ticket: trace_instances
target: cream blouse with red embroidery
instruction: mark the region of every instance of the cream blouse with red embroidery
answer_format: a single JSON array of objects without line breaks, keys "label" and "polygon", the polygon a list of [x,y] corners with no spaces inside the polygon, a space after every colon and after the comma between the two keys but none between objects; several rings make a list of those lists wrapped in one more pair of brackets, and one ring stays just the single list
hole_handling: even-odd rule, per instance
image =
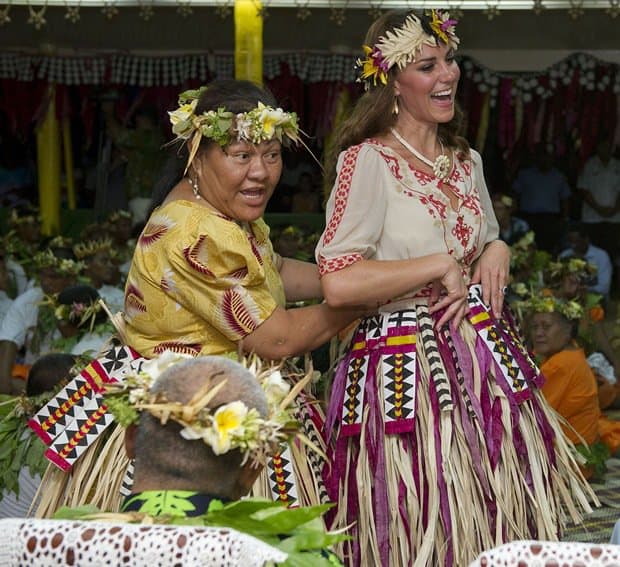
[{"label": "cream blouse with red embroidery", "polygon": [[434,176],[416,169],[392,149],[374,140],[368,141],[350,148],[339,155],[337,181],[327,204],[327,225],[316,249],[316,256],[321,275],[342,269],[362,259],[395,260],[415,258],[436,253],[450,253],[463,267],[464,278],[469,279],[471,265],[481,253],[485,245],[498,237],[499,230],[484,178],[481,155],[471,149],[471,158],[461,161],[455,158],[451,175],[443,183],[458,199],[456,210],[452,208],[449,197],[440,189],[440,181]]}]

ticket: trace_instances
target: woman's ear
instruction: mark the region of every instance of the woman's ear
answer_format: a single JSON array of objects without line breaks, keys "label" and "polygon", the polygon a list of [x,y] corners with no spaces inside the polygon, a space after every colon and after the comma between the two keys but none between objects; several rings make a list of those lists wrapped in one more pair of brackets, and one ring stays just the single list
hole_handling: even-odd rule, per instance
[{"label": "woman's ear", "polygon": [[137,427],[135,424],[131,424],[126,428],[124,440],[125,449],[128,459],[135,459],[135,441],[137,433]]}]

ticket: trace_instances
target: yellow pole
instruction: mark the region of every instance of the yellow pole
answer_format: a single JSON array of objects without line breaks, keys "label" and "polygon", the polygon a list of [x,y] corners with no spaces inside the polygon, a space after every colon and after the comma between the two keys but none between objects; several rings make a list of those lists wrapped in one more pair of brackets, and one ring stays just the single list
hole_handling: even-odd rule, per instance
[{"label": "yellow pole", "polygon": [[64,118],[62,125],[62,136],[63,144],[64,164],[67,192],[68,209],[72,210],[76,210],[76,198],[73,166],[72,143],[70,124],[69,118]]},{"label": "yellow pole", "polygon": [[262,3],[258,0],[235,0],[234,9],[235,31],[235,78],[249,80],[262,86],[263,79],[262,42],[263,22],[261,13]]},{"label": "yellow pole", "polygon": [[49,104],[43,119],[36,129],[37,143],[37,165],[40,213],[42,221],[41,230],[42,234],[48,236],[58,233],[60,226],[60,172],[61,168],[60,147],[60,133],[59,124],[55,112],[55,85],[49,85]]}]

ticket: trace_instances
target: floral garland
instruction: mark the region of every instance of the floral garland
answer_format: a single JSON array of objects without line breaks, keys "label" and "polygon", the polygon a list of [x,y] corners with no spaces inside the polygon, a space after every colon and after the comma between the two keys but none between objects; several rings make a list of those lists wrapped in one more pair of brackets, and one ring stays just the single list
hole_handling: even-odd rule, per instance
[{"label": "floral garland", "polygon": [[73,248],[73,251],[76,257],[80,260],[91,257],[97,253],[103,251],[109,254],[110,258],[114,259],[119,255],[113,247],[111,239],[106,238],[102,239],[89,240],[85,242],[76,244]]},{"label": "floral garland", "polygon": [[401,27],[386,32],[373,47],[362,45],[366,58],[356,60],[356,66],[362,69],[357,82],[364,82],[367,89],[371,83],[376,87],[378,82],[386,86],[388,72],[395,64],[400,70],[414,60],[417,53],[425,44],[434,47],[439,46],[440,42],[447,45],[456,50],[460,41],[455,32],[455,26],[459,21],[450,18],[448,11],[434,9],[426,13],[420,18],[413,14],[409,15]]},{"label": "floral garland", "polygon": [[235,141],[244,140],[252,144],[257,144],[275,139],[282,143],[300,143],[300,132],[296,113],[288,113],[279,108],[274,108],[258,102],[257,107],[248,112],[235,114],[222,107],[199,114],[195,113],[199,98],[207,87],[201,87],[200,89],[185,91],[179,95],[179,108],[168,112],[173,132],[176,136],[173,143],[179,140],[189,142],[189,155],[186,172],[197,151],[202,137],[209,138],[224,147]]},{"label": "floral garland", "polygon": [[186,404],[168,401],[164,393],[151,394],[150,389],[160,374],[174,364],[193,357],[167,351],[159,357],[145,362],[139,374],[126,376],[122,383],[106,385],[105,402],[117,421],[125,427],[137,422],[141,411],[149,412],[164,424],[170,419],[182,425],[181,436],[188,440],[201,440],[211,448],[216,456],[238,448],[244,455],[244,463],[249,457],[252,461],[265,464],[267,457],[277,452],[279,446],[298,433],[298,424],[286,409],[298,393],[313,376],[309,374],[292,388],[284,381],[278,367],[262,368],[260,361],[255,357],[244,365],[256,376],[266,395],[269,408],[268,419],[262,418],[255,408],[248,408],[242,401],[234,401],[219,407],[214,411],[207,405],[226,384],[225,380],[214,387],[208,383]]},{"label": "floral garland", "polygon": [[84,263],[65,258],[57,258],[50,249],[36,253],[33,259],[33,264],[35,268],[39,270],[47,268],[53,268],[59,275],[66,276],[77,276],[84,268]]},{"label": "floral garland", "polygon": [[528,289],[524,294],[522,286],[516,288],[523,293],[522,298],[514,302],[513,306],[519,311],[531,313],[550,313],[557,312],[572,321],[581,319],[584,314],[584,308],[578,301],[572,300],[565,300],[555,296],[550,289],[545,288],[537,292]]},{"label": "floral garland", "polygon": [[581,258],[572,257],[555,262],[550,262],[548,266],[548,277],[551,282],[559,284],[564,277],[568,275],[573,275],[577,277],[582,284],[589,284],[595,278],[598,270],[596,265],[592,264]]}]

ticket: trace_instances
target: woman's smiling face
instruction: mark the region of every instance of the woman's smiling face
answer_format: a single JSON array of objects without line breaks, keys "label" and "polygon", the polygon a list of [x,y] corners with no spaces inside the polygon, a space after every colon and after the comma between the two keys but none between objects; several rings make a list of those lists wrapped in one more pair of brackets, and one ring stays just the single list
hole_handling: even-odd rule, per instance
[{"label": "woman's smiling face", "polygon": [[454,58],[454,50],[450,47],[443,44],[437,47],[424,45],[413,62],[409,63],[403,70],[399,72],[394,82],[395,92],[399,99],[399,107],[409,113],[411,117],[420,122],[437,123],[449,122],[454,115],[456,90],[460,76],[460,70]]}]

